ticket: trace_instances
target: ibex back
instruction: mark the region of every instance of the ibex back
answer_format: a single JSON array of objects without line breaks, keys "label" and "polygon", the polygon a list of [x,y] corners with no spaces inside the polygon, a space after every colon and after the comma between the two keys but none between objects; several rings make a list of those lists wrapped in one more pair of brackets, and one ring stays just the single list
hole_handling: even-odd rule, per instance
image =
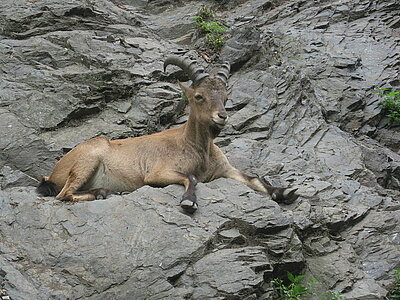
[{"label": "ibex back", "polygon": [[276,202],[292,203],[296,198],[295,189],[288,189],[270,186],[260,178],[246,175],[232,166],[219,148],[212,142],[227,123],[228,116],[224,106],[227,99],[226,85],[229,74],[229,64],[225,63],[214,77],[210,76],[197,66],[195,61],[179,56],[171,56],[164,62],[164,71],[169,64],[177,65],[186,72],[193,82],[191,88],[180,84],[182,90],[188,98],[190,109],[188,121],[182,126],[146,136],[125,139],[109,140],[103,136],[93,138],[78,145],[58,161],[49,177],[44,177],[37,190],[41,194],[45,196],[56,195],[56,199],[67,201],[87,201],[105,197],[115,192],[130,192],[144,185],[148,185],[161,187],[172,184],[180,184],[186,188],[181,203],[182,208],[192,213],[197,209],[197,202],[195,192],[195,187],[198,181],[207,182],[222,177],[234,179],[244,183],[253,189],[265,193],[269,193]]}]

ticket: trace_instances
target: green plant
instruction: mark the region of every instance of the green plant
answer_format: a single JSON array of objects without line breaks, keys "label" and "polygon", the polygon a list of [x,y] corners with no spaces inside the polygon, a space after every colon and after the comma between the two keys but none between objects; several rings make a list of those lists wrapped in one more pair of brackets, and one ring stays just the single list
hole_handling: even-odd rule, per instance
[{"label": "green plant", "polygon": [[195,20],[200,22],[203,21],[210,19],[214,17],[214,13],[212,9],[208,7],[204,6],[202,6],[199,11],[197,16],[194,17]]},{"label": "green plant", "polygon": [[186,101],[188,101],[188,97],[183,91],[181,94],[181,98]]},{"label": "green plant", "polygon": [[225,41],[222,37],[227,28],[225,25],[221,25],[218,21],[211,21],[209,22],[203,21],[194,23],[200,28],[203,33],[206,33],[205,37],[209,45],[213,48],[217,50],[221,48],[224,45]]},{"label": "green plant", "polygon": [[400,123],[400,90],[380,89],[376,91],[384,98],[379,104],[381,108],[385,111],[386,111],[386,115],[393,120]]},{"label": "green plant", "polygon": [[227,27],[223,25],[222,25],[217,21],[211,21],[209,22],[203,21],[199,22],[195,22],[196,25],[200,27],[203,32],[208,33],[212,33],[217,35],[221,35],[226,31]]},{"label": "green plant", "polygon": [[202,7],[199,12],[197,16],[194,16],[195,24],[199,29],[201,33],[205,34],[206,39],[209,46],[215,50],[219,50],[223,46],[225,42],[223,35],[228,27],[222,24],[218,21],[212,20],[214,18],[214,14],[212,10],[206,7]]},{"label": "green plant", "polygon": [[347,299],[341,294],[343,293],[339,292],[328,291],[325,295],[327,296],[320,299],[337,300],[343,300]]},{"label": "green plant", "polygon": [[396,299],[400,299],[400,270],[395,270],[395,273],[391,276],[394,278],[395,282],[395,286],[393,290],[391,292],[387,299],[391,300]]},{"label": "green plant", "polygon": [[[306,276],[302,275],[294,275],[287,271],[287,279],[291,282],[287,285],[285,285],[283,280],[279,278],[276,278],[271,281],[271,283],[274,287],[278,297],[274,300],[299,300],[306,299],[310,296],[316,297],[318,296],[314,290],[315,290],[316,285],[320,284],[320,282],[313,280],[309,279],[307,285],[304,285],[302,282]],[[319,299],[324,300],[343,300],[347,299],[339,292],[329,291],[322,296],[319,296]]]},{"label": "green plant", "polygon": [[287,272],[287,277],[290,282],[290,284],[289,285],[285,285],[282,279],[278,278],[273,279],[271,282],[275,288],[277,292],[278,296],[277,300],[301,300],[302,298],[301,296],[306,294],[309,288],[305,286],[300,283],[304,278],[304,275],[298,275],[296,276],[289,272]]}]

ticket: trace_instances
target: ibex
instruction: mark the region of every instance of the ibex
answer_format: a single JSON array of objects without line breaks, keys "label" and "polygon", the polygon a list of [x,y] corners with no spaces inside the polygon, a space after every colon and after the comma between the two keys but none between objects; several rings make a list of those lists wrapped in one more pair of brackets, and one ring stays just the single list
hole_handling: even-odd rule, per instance
[{"label": "ibex", "polygon": [[182,126],[146,136],[122,139],[110,140],[103,136],[93,138],[78,145],[58,161],[49,177],[44,177],[37,189],[38,193],[45,196],[52,196],[56,195],[56,199],[67,201],[88,201],[106,197],[115,192],[129,192],[146,185],[161,187],[173,184],[182,184],[186,188],[180,204],[188,213],[192,213],[198,208],[195,192],[197,182],[208,182],[221,177],[229,178],[242,182],[254,190],[269,194],[276,202],[291,203],[297,198],[295,190],[271,186],[259,178],[246,175],[231,165],[225,155],[213,142],[227,122],[228,116],[224,106],[227,99],[227,90],[226,86],[230,68],[228,63],[223,64],[215,76],[210,76],[201,68],[197,66],[195,61],[189,58],[174,55],[167,58],[164,63],[164,73],[168,65],[175,65],[181,68],[189,77],[192,81],[192,87],[179,84],[188,99],[190,110],[187,122]]}]

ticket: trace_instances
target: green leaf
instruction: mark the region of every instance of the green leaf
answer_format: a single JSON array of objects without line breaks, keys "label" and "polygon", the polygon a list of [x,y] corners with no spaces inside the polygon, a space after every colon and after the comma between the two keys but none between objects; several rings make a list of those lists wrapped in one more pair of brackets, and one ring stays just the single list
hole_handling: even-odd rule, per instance
[{"label": "green leaf", "polygon": [[287,274],[288,280],[292,282],[295,282],[295,277],[292,273],[288,271]]},{"label": "green leaf", "polygon": [[305,275],[299,275],[295,277],[295,283],[298,283],[302,281],[305,277]]},{"label": "green leaf", "polygon": [[308,288],[302,285],[296,285],[293,287],[293,291],[295,295],[301,295],[305,293],[308,289]]}]

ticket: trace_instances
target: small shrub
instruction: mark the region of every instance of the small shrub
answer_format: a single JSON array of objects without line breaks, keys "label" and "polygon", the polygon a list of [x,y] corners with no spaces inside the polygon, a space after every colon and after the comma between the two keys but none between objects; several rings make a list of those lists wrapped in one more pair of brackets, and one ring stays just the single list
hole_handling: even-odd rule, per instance
[{"label": "small shrub", "polygon": [[217,35],[221,35],[225,32],[227,27],[223,25],[222,25],[217,21],[211,21],[209,22],[203,21],[199,22],[195,22],[196,25],[199,26],[204,33],[211,33]]},{"label": "small shrub", "polygon": [[206,33],[205,37],[206,37],[207,42],[213,49],[218,50],[224,45],[225,41],[222,37],[227,28],[225,25],[221,25],[218,21],[213,21],[209,22],[204,21],[200,22],[195,22],[195,23],[200,29],[203,33]]},{"label": "small shrub", "polygon": [[278,278],[272,280],[271,282],[274,286],[277,292],[278,296],[277,300],[302,300],[301,296],[306,294],[308,290],[308,288],[300,283],[304,278],[304,275],[298,275],[296,276],[289,272],[287,272],[287,277],[290,282],[290,284],[289,285],[285,285],[282,279]]},{"label": "small shrub", "polygon": [[195,23],[196,27],[197,26],[201,33],[205,34],[206,39],[208,44],[211,48],[215,50],[219,50],[223,46],[225,42],[223,35],[228,27],[213,19],[215,15],[211,9],[204,7],[202,7],[199,12],[198,15],[194,17]]},{"label": "small shrub", "polygon": [[377,91],[383,98],[379,105],[386,112],[386,116],[399,123],[400,123],[400,91],[398,90],[382,89],[378,89],[378,91]]},{"label": "small shrub", "polygon": [[195,20],[200,22],[203,21],[208,20],[214,17],[215,15],[212,9],[205,6],[202,6],[199,11],[197,16],[194,17]]},{"label": "small shrub", "polygon": [[[321,283],[314,280],[308,280],[308,284],[304,285],[302,282],[306,276],[302,275],[298,275],[296,276],[289,272],[287,272],[287,278],[290,282],[289,285],[285,285],[283,280],[279,278],[274,278],[271,282],[276,292],[277,296],[276,300],[300,300],[307,299],[311,296],[317,297],[318,296],[314,290],[316,285]],[[327,291],[323,296],[319,296],[319,299],[324,300],[345,300],[346,298],[339,292]]]}]

